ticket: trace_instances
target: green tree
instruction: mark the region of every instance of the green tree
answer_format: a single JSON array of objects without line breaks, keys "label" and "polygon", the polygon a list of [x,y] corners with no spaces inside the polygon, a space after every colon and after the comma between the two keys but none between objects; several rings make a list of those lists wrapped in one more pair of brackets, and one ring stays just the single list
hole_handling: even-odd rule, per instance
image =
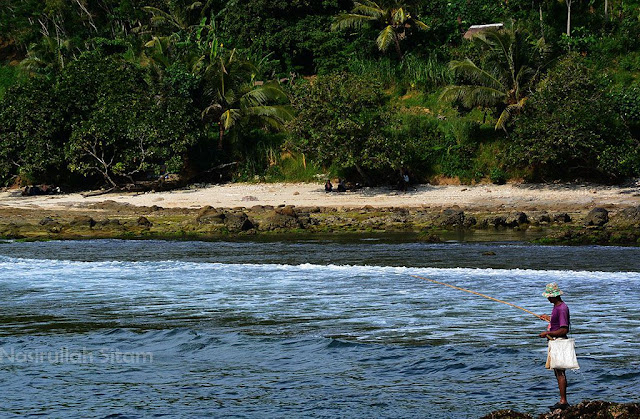
[{"label": "green tree", "polygon": [[633,139],[621,116],[616,110],[615,101],[608,93],[605,80],[597,76],[587,67],[579,56],[572,55],[559,63],[549,74],[531,98],[524,112],[517,119],[508,157],[513,164],[532,167],[535,177],[546,179],[574,179],[580,177],[598,180],[623,178],[640,174],[640,145],[637,139]]},{"label": "green tree", "polygon": [[495,108],[501,113],[494,128],[506,130],[506,126],[512,115],[521,111],[534,84],[539,74],[540,66],[536,66],[537,50],[531,51],[529,38],[522,32],[516,29],[506,29],[504,30],[488,30],[474,37],[473,41],[482,51],[482,64],[478,65],[469,59],[451,61],[450,67],[460,78],[465,84],[453,85],[446,87],[441,94],[440,100],[452,102],[459,101],[469,109],[477,106]]},{"label": "green tree", "polygon": [[32,79],[20,85],[10,88],[0,104],[0,136],[0,180],[4,183],[12,182],[19,175],[23,182],[36,183],[50,183],[65,180],[66,166],[64,155],[64,142],[66,135],[63,113],[52,82],[45,79]]},{"label": "green tree", "polygon": [[427,29],[427,25],[423,22],[413,17],[407,9],[407,5],[396,1],[387,2],[379,4],[373,1],[367,0],[363,0],[359,2],[354,2],[354,7],[350,13],[344,13],[337,16],[331,27],[333,31],[350,28],[360,28],[365,24],[373,24],[383,27],[375,41],[380,51],[386,52],[391,45],[393,45],[399,58],[403,59],[403,54],[399,43],[406,38],[408,29],[414,26],[421,30]]},{"label": "green tree", "polygon": [[[190,148],[199,141],[201,130],[197,109],[188,95],[180,94],[180,86],[164,87],[148,82],[144,69],[127,62],[116,56],[105,56],[93,51],[70,64],[61,75],[58,85],[58,94],[68,123],[72,127],[65,150],[70,170],[85,176],[100,175],[106,183],[113,187],[158,175],[167,170],[178,174],[184,167],[186,155]],[[164,82],[170,84],[171,77]]]},{"label": "green tree", "polygon": [[293,97],[293,105],[298,115],[289,124],[291,137],[290,146],[326,166],[334,165],[338,167],[348,169],[355,168],[367,183],[372,183],[370,171],[389,171],[397,168],[402,158],[401,138],[387,135],[386,128],[390,125],[391,113],[387,97],[383,92],[382,85],[378,82],[362,76],[347,74],[333,74],[335,75],[318,76],[315,80],[301,82],[295,86]]}]

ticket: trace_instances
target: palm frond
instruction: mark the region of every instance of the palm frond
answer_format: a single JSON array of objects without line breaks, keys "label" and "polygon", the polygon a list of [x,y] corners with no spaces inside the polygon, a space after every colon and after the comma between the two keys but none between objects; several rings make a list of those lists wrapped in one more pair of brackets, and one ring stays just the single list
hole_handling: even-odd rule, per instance
[{"label": "palm frond", "polygon": [[421,21],[420,20],[412,19],[412,23],[420,30],[426,30],[430,27],[428,25]]},{"label": "palm frond", "polygon": [[483,86],[455,85],[451,86],[447,86],[440,95],[440,101],[451,102],[458,100],[466,107],[471,108],[478,106],[488,107],[496,105],[503,102],[505,97],[505,93],[499,90]]},{"label": "palm frond", "polygon": [[212,103],[212,104],[206,107],[201,113],[201,118],[204,119],[209,115],[211,114],[215,115],[221,111],[222,110],[222,106],[218,103]]},{"label": "palm frond", "polygon": [[480,68],[468,58],[460,61],[456,60],[451,61],[449,65],[451,70],[455,73],[466,77],[471,81],[482,85],[486,85],[496,89],[503,88],[503,82],[493,74],[484,69]]},{"label": "palm frond", "polygon": [[142,9],[152,14],[151,22],[155,24],[169,24],[176,27],[180,29],[184,29],[185,25],[176,18],[170,14],[158,8],[150,6],[144,6]]},{"label": "palm frond", "polygon": [[278,105],[273,105],[271,106],[258,106],[245,109],[245,112],[247,116],[259,117],[265,123],[276,129],[282,129],[285,123],[293,119],[294,117],[293,111],[290,106]]},{"label": "palm frond", "polygon": [[366,23],[377,20],[376,19],[365,15],[351,14],[342,14],[337,16],[334,22],[331,26],[331,30],[334,31],[345,29],[354,28],[360,28]]},{"label": "palm frond", "polygon": [[407,19],[408,15],[405,10],[401,7],[392,11],[392,20],[394,24],[403,24]]},{"label": "palm frond", "polygon": [[238,120],[242,117],[242,112],[238,109],[229,109],[223,113],[220,118],[220,122],[221,122],[224,129],[227,130],[234,126]]},{"label": "palm frond", "polygon": [[388,25],[380,32],[376,40],[376,42],[380,51],[386,51],[394,40],[394,38],[396,35],[394,30],[392,26]]},{"label": "palm frond", "polygon": [[497,121],[495,126],[495,130],[501,129],[505,129],[508,122],[514,115],[522,111],[527,100],[527,98],[522,98],[518,103],[509,105],[504,109]]},{"label": "palm frond", "polygon": [[204,5],[200,2],[198,1],[196,1],[191,4],[192,5],[187,6],[187,10],[192,11],[196,9],[200,8]]},{"label": "palm frond", "polygon": [[360,3],[362,2],[354,2],[354,8],[352,9],[352,13],[367,16],[375,19],[379,19],[384,16],[384,10],[382,9],[376,4],[372,2]]},{"label": "palm frond", "polygon": [[275,85],[266,84],[258,88],[255,88],[243,95],[242,99],[250,106],[262,105],[271,102],[282,102],[287,100],[288,98],[286,94],[279,86]]}]

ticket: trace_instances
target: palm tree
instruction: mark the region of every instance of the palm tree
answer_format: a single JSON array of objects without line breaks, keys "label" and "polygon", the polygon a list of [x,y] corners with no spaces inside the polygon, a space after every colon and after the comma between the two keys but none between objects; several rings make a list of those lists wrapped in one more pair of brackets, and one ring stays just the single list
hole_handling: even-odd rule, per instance
[{"label": "palm tree", "polygon": [[[447,86],[440,96],[440,100],[452,102],[458,100],[466,107],[471,108],[476,106],[497,108],[501,113],[494,128],[506,130],[506,124],[513,115],[522,109],[541,68],[532,67],[536,57],[528,53],[528,39],[520,30],[510,29],[504,30],[488,30],[477,35],[473,39],[485,52],[482,68],[469,59],[459,61],[455,60],[450,62],[450,68],[459,76],[466,80],[469,84]],[[543,49],[544,45],[538,45]]]},{"label": "palm tree", "polygon": [[207,100],[208,104],[202,112],[202,118],[218,126],[218,148],[222,150],[224,134],[241,122],[256,119],[277,129],[281,129],[286,121],[293,118],[286,94],[276,82],[264,83],[255,79],[257,72],[255,67],[248,61],[238,57],[235,49],[230,51],[221,53],[218,57],[203,69],[203,79],[205,86],[204,94]]},{"label": "palm tree", "polygon": [[567,7],[567,19],[566,30],[566,34],[569,38],[571,35],[571,10],[572,0],[564,0],[565,3]]},{"label": "palm tree", "polygon": [[362,0],[354,2],[354,7],[351,12],[338,15],[331,27],[333,31],[348,28],[360,28],[367,23],[374,23],[384,28],[379,32],[376,42],[380,51],[386,52],[392,43],[395,47],[398,56],[401,60],[403,56],[400,46],[400,41],[406,38],[406,30],[414,26],[421,30],[428,28],[426,24],[419,20],[413,18],[407,10],[405,5],[398,2],[390,2],[390,4],[379,4],[370,0]]},{"label": "palm tree", "polygon": [[[277,83],[264,83],[256,80],[257,68],[247,60],[240,58],[235,49],[225,49],[222,41],[217,37],[215,24],[203,17],[197,25],[186,25],[184,19],[152,8],[145,8],[153,13],[156,23],[167,23],[177,30],[168,36],[154,36],[146,44],[146,51],[140,61],[152,66],[161,78],[166,68],[176,61],[181,62],[189,72],[200,80],[202,99],[204,104],[201,116],[204,121],[217,126],[218,136],[218,149],[222,148],[224,135],[235,126],[244,121],[252,119],[280,129],[286,121],[292,118],[287,95]],[[201,5],[198,1],[192,5]]]},{"label": "palm tree", "polygon": [[213,0],[209,0],[205,3],[198,1],[194,1],[188,0],[186,4],[180,4],[180,2],[173,2],[173,6],[169,12],[163,10],[156,7],[148,6],[142,8],[152,15],[151,20],[152,25],[159,26],[166,26],[176,30],[186,30],[190,27],[196,25],[199,20],[206,16],[212,5]]}]

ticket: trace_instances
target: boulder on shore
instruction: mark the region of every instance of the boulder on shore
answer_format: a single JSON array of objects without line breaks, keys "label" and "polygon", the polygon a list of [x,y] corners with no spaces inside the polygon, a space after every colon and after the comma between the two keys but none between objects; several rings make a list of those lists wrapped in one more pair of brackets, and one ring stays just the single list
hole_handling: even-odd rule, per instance
[{"label": "boulder on shore", "polygon": [[224,223],[228,230],[232,232],[248,231],[254,228],[253,223],[249,219],[246,213],[242,212],[237,214],[233,213],[226,213],[224,216]]},{"label": "boulder on shore", "polygon": [[467,216],[462,210],[454,209],[444,209],[436,218],[434,222],[436,225],[442,228],[468,228],[476,224],[477,221],[475,217],[471,216]]},{"label": "boulder on shore", "polygon": [[281,207],[283,208],[278,208],[270,212],[259,224],[259,229],[265,231],[270,231],[284,229],[288,229],[303,228],[303,226],[298,218],[296,211],[293,207]]},{"label": "boulder on shore", "polygon": [[608,212],[605,208],[597,207],[590,211],[587,215],[585,219],[585,226],[596,226],[601,227],[609,221]]}]

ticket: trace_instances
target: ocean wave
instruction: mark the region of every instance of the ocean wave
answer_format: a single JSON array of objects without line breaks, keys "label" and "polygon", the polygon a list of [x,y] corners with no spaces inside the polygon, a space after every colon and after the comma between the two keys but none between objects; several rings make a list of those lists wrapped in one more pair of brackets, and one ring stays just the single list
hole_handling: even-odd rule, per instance
[{"label": "ocean wave", "polygon": [[66,260],[17,258],[6,256],[0,256],[0,275],[15,272],[59,273],[64,270],[68,274],[75,272],[101,272],[105,273],[146,271],[160,273],[183,272],[224,271],[228,274],[250,272],[258,273],[262,272],[269,273],[279,272],[288,273],[323,273],[327,275],[338,274],[354,276],[377,275],[436,277],[498,277],[507,275],[512,278],[562,278],[569,277],[576,280],[640,280],[640,272],[616,271],[618,272],[577,270],[502,268],[434,267],[389,266],[341,264],[323,264],[305,263],[299,264],[194,262],[175,260],[153,261],[76,261]]}]

